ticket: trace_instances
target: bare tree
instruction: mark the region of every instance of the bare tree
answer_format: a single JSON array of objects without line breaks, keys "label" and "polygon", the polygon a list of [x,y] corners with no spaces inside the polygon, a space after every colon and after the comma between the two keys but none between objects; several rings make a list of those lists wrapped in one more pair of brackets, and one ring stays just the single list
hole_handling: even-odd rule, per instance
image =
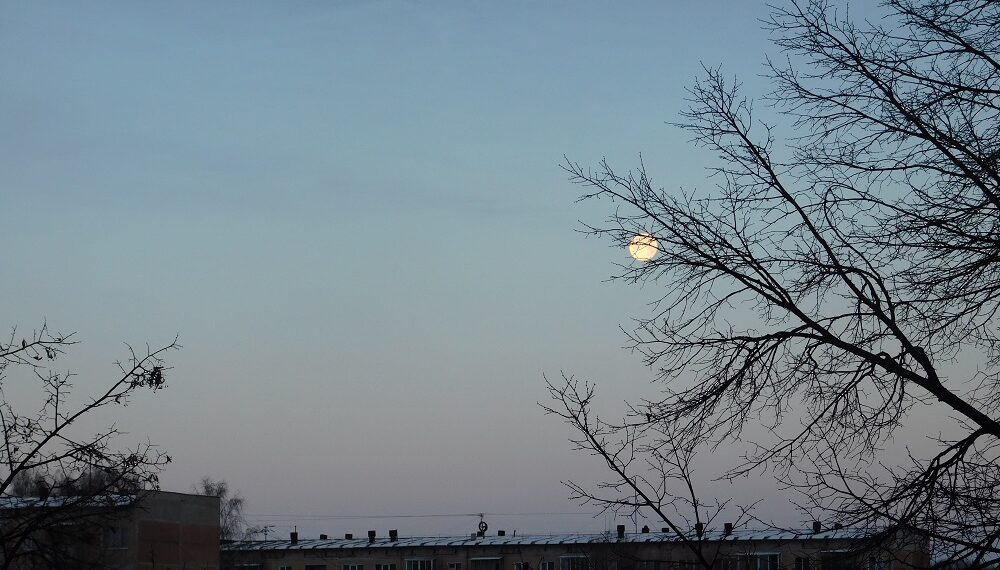
[{"label": "bare tree", "polygon": [[[83,535],[90,537],[104,515],[129,505],[134,498],[115,495],[158,487],[158,473],[171,459],[148,442],[134,447],[118,448],[116,439],[123,434],[115,423],[94,434],[82,434],[76,427],[82,418],[96,418],[126,404],[140,390],[157,391],[165,387],[163,353],[177,347],[176,341],[164,347],[137,352],[129,346],[127,359],[117,364],[119,372],[104,384],[90,387],[91,393],[80,401],[70,398],[72,373],[54,371],[50,365],[75,342],[72,335],[54,334],[45,326],[22,338],[15,328],[0,344],[0,427],[4,437],[0,453],[0,496],[4,514],[0,529],[0,568],[31,564],[47,568],[60,559],[64,565],[73,559],[65,544],[76,544]],[[26,412],[2,390],[10,380],[16,382],[36,382],[43,400],[39,409]]]},{"label": "bare tree", "polygon": [[215,480],[205,475],[194,488],[195,492],[202,495],[219,497],[220,501],[220,541],[227,541],[250,540],[261,533],[263,529],[249,525],[244,515],[245,499],[238,490],[230,492],[229,484],[223,479]]},{"label": "bare tree", "polygon": [[[885,20],[857,23],[822,0],[793,0],[774,8],[767,23],[785,57],[767,64],[776,90],[762,99],[775,112],[772,125],[719,69],[706,69],[704,78],[690,89],[690,107],[677,125],[718,156],[714,191],[674,192],[655,187],[643,165],[622,174],[604,161],[594,170],[569,161],[566,166],[573,180],[587,188],[582,199],[608,199],[614,210],[607,223],[587,225],[587,230],[621,245],[637,234],[649,234],[657,241],[658,257],[624,268],[616,277],[629,282],[655,282],[665,293],[627,336],[663,385],[662,397],[635,403],[623,421],[605,422],[593,416],[591,388],[566,378],[549,386],[556,403],[547,406],[577,429],[580,446],[601,456],[613,471],[611,485],[594,490],[573,486],[579,497],[610,507],[647,508],[672,521],[679,514],[661,509],[684,495],[662,481],[691,470],[680,462],[692,450],[744,443],[746,457],[720,478],[772,473],[790,490],[799,491],[803,515],[886,533],[914,528],[932,539],[939,561],[983,565],[1000,555],[1000,347],[997,316],[1000,295],[1000,3],[984,0],[888,0]],[[924,428],[916,415],[951,419],[923,433],[937,449],[886,462],[880,452],[905,427],[909,436]],[[699,516],[700,503],[688,501],[685,512]],[[752,427],[755,441],[747,445],[740,438]]]}]

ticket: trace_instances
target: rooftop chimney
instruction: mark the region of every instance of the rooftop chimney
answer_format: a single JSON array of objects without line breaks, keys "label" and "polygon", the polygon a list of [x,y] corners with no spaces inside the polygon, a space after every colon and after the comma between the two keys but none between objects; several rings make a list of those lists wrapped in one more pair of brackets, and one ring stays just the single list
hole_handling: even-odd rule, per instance
[{"label": "rooftop chimney", "polygon": [[376,538],[376,534],[377,534],[375,530],[369,530],[368,533],[368,538],[370,543],[374,542]]},{"label": "rooftop chimney", "polygon": [[820,521],[813,521],[812,527],[813,533],[820,533],[822,530],[822,525]]},{"label": "rooftop chimney", "polygon": [[319,538],[321,539],[319,540],[326,540],[328,539],[328,535],[326,534],[320,534]]},{"label": "rooftop chimney", "polygon": [[626,525],[620,524],[616,526],[617,532],[618,540],[624,540],[625,536],[625,526]]},{"label": "rooftop chimney", "polygon": [[476,536],[479,537],[484,537],[485,535],[485,531],[477,531]]},{"label": "rooftop chimney", "polygon": [[394,529],[390,530],[389,531],[389,540],[395,542],[398,538],[398,530]]},{"label": "rooftop chimney", "polygon": [[497,532],[497,536],[504,536],[506,535],[505,530],[498,530]]},{"label": "rooftop chimney", "polygon": [[290,541],[292,545],[294,545],[298,543],[298,535],[297,531],[292,531],[290,534]]},{"label": "rooftop chimney", "polygon": [[642,533],[649,533],[650,531],[648,525],[644,525],[641,530]]},{"label": "rooftop chimney", "polygon": [[669,532],[669,528],[667,527],[662,527],[661,529],[661,533],[667,533]]},{"label": "rooftop chimney", "polygon": [[353,534],[351,533],[345,533],[344,538],[347,540],[352,540],[353,538]]},{"label": "rooftop chimney", "polygon": [[695,524],[695,531],[696,535],[700,538],[704,533],[704,523],[699,522]]},{"label": "rooftop chimney", "polygon": [[724,536],[728,536],[732,535],[733,529],[733,523],[728,522],[724,524]]},{"label": "rooftop chimney", "polygon": [[843,524],[838,522],[839,523],[835,523],[833,528],[836,530],[839,530],[843,528]]}]

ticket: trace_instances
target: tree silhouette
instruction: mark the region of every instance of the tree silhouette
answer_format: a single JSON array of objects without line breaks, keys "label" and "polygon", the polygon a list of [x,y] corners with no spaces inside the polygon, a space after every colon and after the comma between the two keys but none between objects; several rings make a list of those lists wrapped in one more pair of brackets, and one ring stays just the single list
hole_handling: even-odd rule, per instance
[{"label": "tree silhouette", "polygon": [[216,480],[206,476],[194,488],[195,492],[202,495],[218,497],[220,501],[220,541],[227,541],[250,540],[259,534],[263,532],[263,528],[254,527],[248,524],[243,511],[246,501],[239,491],[231,492],[227,481],[222,479]]},{"label": "tree silhouette", "polygon": [[[586,228],[623,246],[636,234],[651,234],[659,244],[655,259],[625,267],[616,277],[632,283],[654,283],[665,293],[627,336],[663,385],[662,397],[634,403],[624,420],[607,422],[593,412],[593,386],[567,377],[548,385],[555,401],[546,408],[575,426],[578,445],[603,457],[615,476],[598,490],[572,485],[577,496],[612,508],[651,508],[666,519],[709,517],[723,505],[706,506],[662,483],[673,476],[691,481],[684,454],[742,442],[747,455],[721,478],[770,473],[794,492],[805,516],[868,529],[879,535],[915,528],[931,540],[937,561],[982,565],[1000,555],[1000,345],[997,316],[1000,296],[1000,3],[974,0],[889,0],[885,20],[856,23],[824,1],[791,1],[774,8],[766,23],[785,58],[767,63],[774,90],[762,98],[782,123],[768,124],[720,69],[709,69],[690,91],[690,105],[678,125],[718,157],[711,192],[672,192],[655,186],[643,165],[624,173],[603,162],[593,170],[568,161],[570,178],[586,188],[583,199],[609,199],[614,211],[606,221]],[[915,418],[934,414],[951,420],[923,434],[937,446],[930,454],[913,451],[905,461],[883,461],[880,450],[905,428],[912,435],[925,427]],[[753,443],[740,440],[753,427]]]},{"label": "tree silhouette", "polygon": [[[158,488],[158,473],[171,459],[148,442],[132,447],[118,448],[116,439],[122,433],[116,423],[87,435],[77,427],[82,420],[96,419],[126,404],[140,390],[158,391],[166,386],[163,353],[178,347],[176,341],[164,347],[138,352],[129,347],[127,359],[118,363],[118,373],[100,386],[85,385],[91,392],[79,402],[70,398],[72,373],[53,371],[51,364],[76,342],[72,334],[52,333],[45,324],[30,335],[20,336],[16,328],[0,342],[0,427],[4,437],[0,453],[0,499],[4,513],[0,527],[0,569],[28,565],[47,567],[57,563],[82,566],[91,559],[74,560],[71,546],[93,538],[105,517],[132,504],[140,490]],[[23,382],[35,382],[42,396],[41,408],[29,411],[7,396],[3,385],[12,381],[19,383],[18,392],[23,393]]]}]

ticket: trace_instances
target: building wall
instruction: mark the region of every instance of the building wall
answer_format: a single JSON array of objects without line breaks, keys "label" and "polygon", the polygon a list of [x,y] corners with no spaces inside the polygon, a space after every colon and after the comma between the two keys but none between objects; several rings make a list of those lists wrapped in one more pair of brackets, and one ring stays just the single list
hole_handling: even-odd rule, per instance
[{"label": "building wall", "polygon": [[170,492],[153,492],[144,498],[138,507],[133,509],[127,522],[133,530],[134,540],[130,540],[128,557],[136,570],[217,570],[219,566],[219,498]]},{"label": "building wall", "polygon": [[43,506],[7,510],[4,514],[14,523],[39,516],[50,521],[42,528],[31,533],[34,546],[22,551],[13,564],[14,569],[44,567],[80,570],[87,568],[115,568],[125,570],[217,570],[219,566],[219,498],[168,492],[143,492],[136,503],[129,505],[129,497],[121,497],[117,506],[60,506],[54,501]]}]

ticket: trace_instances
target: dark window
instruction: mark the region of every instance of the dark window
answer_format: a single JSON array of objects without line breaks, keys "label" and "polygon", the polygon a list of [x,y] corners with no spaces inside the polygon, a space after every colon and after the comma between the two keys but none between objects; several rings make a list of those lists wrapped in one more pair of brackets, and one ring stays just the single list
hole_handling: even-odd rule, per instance
[{"label": "dark window", "polygon": [[560,558],[560,570],[589,570],[589,562],[587,558],[583,556],[565,556]]},{"label": "dark window", "polygon": [[406,560],[406,570],[433,570],[433,560],[425,559],[418,560]]},{"label": "dark window", "polygon": [[854,557],[848,552],[825,552],[821,554],[821,570],[858,570],[858,566]]},{"label": "dark window", "polygon": [[774,553],[775,554],[762,554],[752,555],[748,557],[747,570],[779,570],[780,559],[778,554]]},{"label": "dark window", "polygon": [[326,570],[326,565],[322,564],[314,565],[307,565],[309,564],[305,565],[305,570]]},{"label": "dark window", "polygon": [[870,561],[870,570],[891,570],[891,560],[887,558],[875,558]]},{"label": "dark window", "polygon": [[114,549],[121,548],[127,548],[128,544],[128,528],[124,527],[110,527],[104,529],[104,534],[103,536],[105,548],[110,548]]},{"label": "dark window", "polygon": [[490,559],[475,559],[471,560],[471,570],[501,570],[501,559],[497,558],[492,558]]},{"label": "dark window", "polygon": [[736,556],[725,556],[720,559],[718,566],[721,570],[745,570],[745,564],[740,564],[743,562],[742,557]]}]

